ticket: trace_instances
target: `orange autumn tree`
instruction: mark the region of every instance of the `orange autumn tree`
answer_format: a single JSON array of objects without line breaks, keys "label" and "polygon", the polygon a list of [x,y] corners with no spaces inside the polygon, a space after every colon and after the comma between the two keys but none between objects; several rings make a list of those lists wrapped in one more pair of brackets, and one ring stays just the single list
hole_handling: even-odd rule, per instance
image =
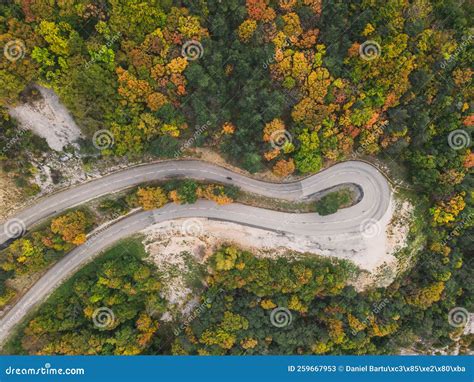
[{"label": "orange autumn tree", "polygon": [[246,5],[248,14],[251,19],[259,21],[263,21],[268,22],[272,20],[277,16],[273,8],[269,7],[269,0],[246,0]]},{"label": "orange autumn tree", "polygon": [[54,219],[53,220],[50,227],[52,232],[60,235],[65,242],[76,245],[82,245],[86,240],[86,231],[88,227],[88,221],[86,215],[81,211],[75,211],[67,214]]},{"label": "orange autumn tree", "polygon": [[146,188],[139,188],[137,192],[138,200],[138,204],[145,210],[150,210],[162,207],[162,206],[168,202],[168,199],[165,192],[159,187],[148,187]]},{"label": "orange autumn tree", "polygon": [[474,154],[473,152],[469,152],[469,153],[465,158],[463,165],[464,167],[469,169],[470,168],[474,167]]},{"label": "orange autumn tree", "polygon": [[271,160],[276,158],[280,153],[280,149],[278,148],[276,148],[274,149],[264,153],[264,157],[267,161],[271,161]]},{"label": "orange autumn tree", "polygon": [[274,166],[272,170],[274,174],[280,177],[285,177],[291,174],[295,171],[295,165],[293,159],[289,158],[291,159],[287,160],[282,159],[277,162]]},{"label": "orange autumn tree", "polygon": [[173,190],[169,192],[168,196],[174,203],[179,204],[182,202],[177,190]]},{"label": "orange autumn tree", "polygon": [[321,14],[322,8],[322,0],[303,0],[303,3],[308,6],[313,10],[313,12],[317,14],[317,15]]},{"label": "orange autumn tree", "polygon": [[279,2],[278,3],[280,8],[285,11],[289,11],[297,4],[297,0],[279,0]]},{"label": "orange autumn tree", "polygon": [[154,93],[149,94],[146,99],[147,106],[153,111],[157,111],[162,107],[168,103],[169,103],[169,101],[167,97],[161,93],[157,92],[152,92]]},{"label": "orange autumn tree", "polygon": [[230,122],[225,122],[222,127],[222,133],[226,134],[227,135],[232,135],[235,131],[235,126]]}]

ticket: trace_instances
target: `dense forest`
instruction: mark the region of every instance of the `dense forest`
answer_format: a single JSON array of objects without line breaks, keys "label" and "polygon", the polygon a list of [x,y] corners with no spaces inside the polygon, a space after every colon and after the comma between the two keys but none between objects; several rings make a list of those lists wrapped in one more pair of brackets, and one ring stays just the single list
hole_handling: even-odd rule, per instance
[{"label": "dense forest", "polygon": [[[378,289],[360,293],[346,283],[356,270],[348,262],[311,257],[291,261],[282,258],[277,260],[259,259],[250,253],[231,246],[221,247],[207,262],[208,272],[199,302],[189,316],[161,322],[160,318],[167,309],[167,301],[160,296],[161,284],[160,276],[155,266],[146,259],[146,254],[138,239],[120,243],[82,270],[58,290],[20,330],[8,345],[7,350],[12,353],[41,354],[107,354],[111,355],[150,354],[250,355],[255,354],[395,354],[402,348],[412,349],[413,343],[422,338],[430,342],[420,342],[416,350],[420,352],[444,347],[450,344],[449,334],[453,330],[445,316],[439,314],[451,303],[438,301],[444,289],[439,283],[435,288],[426,288],[418,293],[398,282],[386,289]],[[472,342],[466,336],[460,343],[460,353],[466,352]]]},{"label": "dense forest", "polygon": [[[155,318],[146,313],[145,300],[154,287],[143,280],[142,275],[154,271],[138,257],[128,269],[123,259],[112,260],[77,280],[77,293],[69,295],[86,313],[82,321],[59,328],[64,301],[43,309],[24,330],[32,345],[22,347],[25,352],[56,353],[92,352],[102,354],[170,353],[177,354],[338,354],[393,353],[417,343],[420,351],[447,347],[461,330],[448,323],[448,312],[458,306],[474,313],[472,277],[474,266],[473,192],[472,113],[472,32],[473,6],[467,2],[455,0],[371,0],[339,1],[303,0],[150,1],[130,0],[72,1],[10,0],[0,4],[0,45],[5,49],[0,65],[0,163],[4,171],[14,174],[18,185],[31,195],[35,192],[28,158],[47,149],[44,141],[28,132],[22,132],[8,116],[7,108],[28,98],[34,83],[54,89],[88,138],[80,146],[84,161],[105,157],[137,158],[147,153],[160,158],[181,156],[191,144],[216,149],[231,163],[251,172],[269,169],[280,178],[316,172],[332,163],[352,157],[375,158],[403,169],[416,195],[417,215],[424,223],[417,234],[425,238],[422,249],[412,258],[413,266],[387,288],[358,293],[348,285],[344,265],[327,261],[285,264],[258,259],[232,246],[220,249],[209,262],[207,286],[201,298],[209,306],[168,345],[165,326],[161,332]],[[136,300],[134,292],[144,299],[130,305],[123,319],[105,335],[87,323],[95,298],[113,305]],[[284,329],[269,324],[271,312],[283,306],[293,319]],[[167,196],[154,189],[143,189],[137,197],[154,208]],[[170,196],[182,200],[205,196],[185,189]],[[57,245],[65,245],[63,232],[52,235]],[[101,146],[97,141],[101,133],[114,142]],[[212,190],[207,197],[227,197]]]}]

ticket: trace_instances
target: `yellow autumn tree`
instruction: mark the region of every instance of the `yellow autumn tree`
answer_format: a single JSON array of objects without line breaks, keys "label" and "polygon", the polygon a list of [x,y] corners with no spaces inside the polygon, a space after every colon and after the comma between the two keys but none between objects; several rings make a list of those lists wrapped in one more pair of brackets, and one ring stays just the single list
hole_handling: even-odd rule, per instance
[{"label": "yellow autumn tree", "polygon": [[260,306],[264,309],[269,310],[267,309],[272,309],[278,306],[271,300],[269,299],[264,299],[260,302]]},{"label": "yellow autumn tree", "polygon": [[241,347],[247,350],[248,349],[252,349],[256,347],[258,343],[258,342],[256,339],[252,338],[244,338],[240,343]]},{"label": "yellow autumn tree", "polygon": [[265,125],[263,133],[263,141],[268,142],[275,138],[275,134],[278,132],[282,132],[286,130],[284,122],[280,119],[279,118],[275,118],[275,119]]},{"label": "yellow autumn tree", "polygon": [[234,246],[231,246],[220,249],[216,254],[215,257],[215,267],[217,271],[227,271],[233,269],[235,266],[236,261],[239,255],[239,251]]},{"label": "yellow autumn tree", "polygon": [[257,23],[255,20],[247,19],[240,25],[238,29],[238,33],[239,39],[243,42],[249,42],[252,37],[257,27]]},{"label": "yellow autumn tree", "polygon": [[178,57],[176,58],[171,60],[166,66],[167,70],[171,73],[173,74],[181,73],[185,70],[188,64],[188,60],[186,58],[182,57]]},{"label": "yellow autumn tree", "polygon": [[226,195],[225,190],[223,186],[213,185],[209,185],[207,186],[199,187],[197,190],[197,196],[200,198],[204,198],[215,202],[220,205],[228,204],[233,202],[233,199]]},{"label": "yellow autumn tree", "polygon": [[408,304],[416,306],[425,309],[429,307],[434,303],[440,300],[442,293],[444,290],[445,286],[444,282],[440,281],[419,289],[415,289],[406,299]]},{"label": "yellow autumn tree", "polygon": [[139,188],[137,192],[138,204],[145,210],[149,210],[159,208],[168,202],[168,199],[164,191],[159,187],[148,187],[146,188]]},{"label": "yellow autumn tree", "polygon": [[283,28],[284,33],[289,37],[296,37],[302,34],[303,30],[300,23],[300,19],[298,15],[296,13],[292,12],[282,16],[282,18],[285,24]]},{"label": "yellow autumn tree", "polygon": [[366,327],[366,325],[361,322],[355,316],[350,313],[348,313],[347,317],[349,325],[353,331],[358,332],[365,329]]},{"label": "yellow autumn tree", "polygon": [[335,319],[332,318],[328,320],[328,330],[330,338],[335,342],[333,343],[339,344],[343,342],[345,337],[344,329],[342,321]]},{"label": "yellow autumn tree", "polygon": [[439,203],[434,207],[430,209],[433,221],[433,225],[446,225],[454,221],[459,214],[465,207],[465,200],[464,202],[465,191],[460,193],[448,201]]}]

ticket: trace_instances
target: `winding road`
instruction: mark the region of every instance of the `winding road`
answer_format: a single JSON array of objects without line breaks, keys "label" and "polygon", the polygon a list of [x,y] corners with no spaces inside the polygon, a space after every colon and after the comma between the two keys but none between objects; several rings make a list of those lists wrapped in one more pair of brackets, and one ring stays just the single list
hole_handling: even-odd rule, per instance
[{"label": "winding road", "polygon": [[34,285],[0,320],[0,344],[4,343],[14,327],[29,312],[49,295],[65,280],[99,253],[119,240],[141,231],[153,224],[181,218],[205,218],[241,224],[279,233],[296,235],[316,240],[320,237],[328,237],[332,240],[348,236],[359,238],[368,225],[388,223],[391,216],[391,190],[386,178],[374,167],[364,162],[350,161],[339,163],[317,174],[297,182],[285,183],[272,183],[256,180],[215,165],[196,160],[179,160],[162,162],[129,168],[44,198],[22,211],[0,226],[0,244],[7,242],[18,230],[28,228],[57,213],[103,195],[112,193],[147,182],[163,180],[179,177],[223,183],[236,186],[245,191],[269,197],[295,201],[304,200],[316,193],[341,184],[349,183],[356,184],[362,191],[362,199],[355,205],[328,216],[321,216],[315,213],[291,214],[247,206],[236,203],[220,206],[208,201],[200,201],[191,205],[179,205],[169,204],[158,210],[141,212],[130,215],[90,235],[86,243],[70,252],[42,276]]}]

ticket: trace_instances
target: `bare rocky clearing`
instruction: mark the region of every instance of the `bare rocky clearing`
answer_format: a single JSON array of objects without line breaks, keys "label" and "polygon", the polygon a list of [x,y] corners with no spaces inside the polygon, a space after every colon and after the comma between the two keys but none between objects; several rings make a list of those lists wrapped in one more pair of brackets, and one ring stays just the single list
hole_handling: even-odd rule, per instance
[{"label": "bare rocky clearing", "polygon": [[40,99],[14,107],[9,110],[11,116],[19,121],[21,127],[32,131],[39,136],[45,138],[50,148],[56,151],[61,151],[67,146],[73,143],[82,136],[79,128],[76,124],[68,111],[60,102],[58,97],[53,90],[38,86],[37,89],[41,95]]}]

